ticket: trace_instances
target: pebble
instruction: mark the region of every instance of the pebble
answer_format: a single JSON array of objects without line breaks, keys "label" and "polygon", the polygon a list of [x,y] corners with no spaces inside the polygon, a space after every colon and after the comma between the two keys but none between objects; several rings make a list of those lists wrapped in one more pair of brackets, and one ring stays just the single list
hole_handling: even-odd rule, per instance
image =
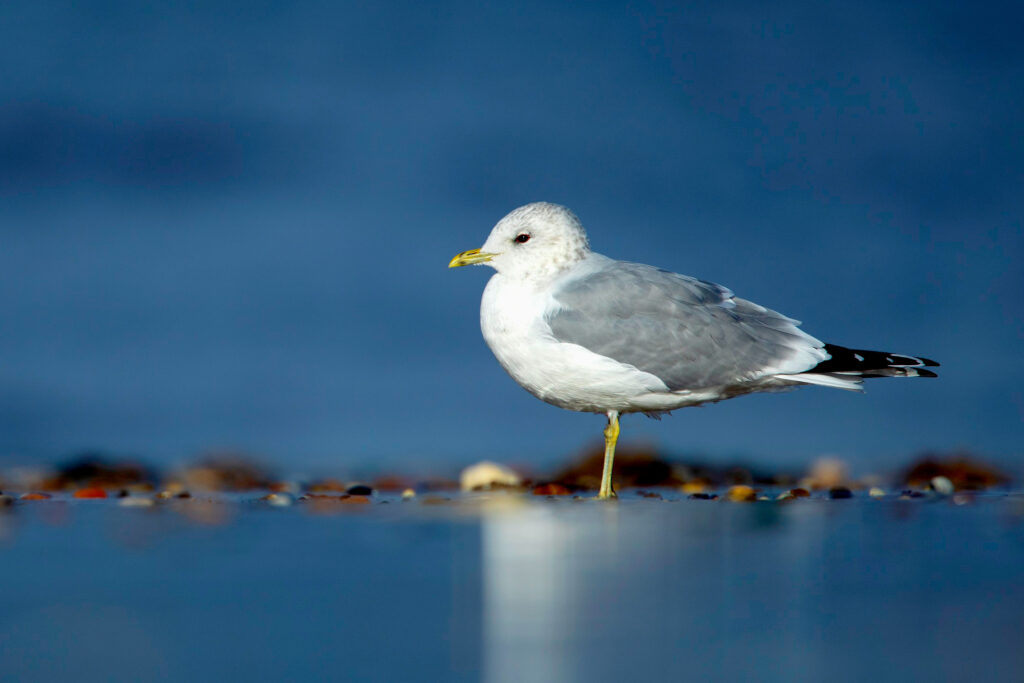
[{"label": "pebble", "polygon": [[834,500],[845,499],[849,499],[853,497],[853,493],[849,488],[843,487],[833,487],[828,491],[829,498]]},{"label": "pebble", "polygon": [[714,500],[718,498],[717,494],[702,492],[697,492],[695,493],[691,493],[688,497],[689,499],[700,500]]},{"label": "pebble", "polygon": [[955,491],[955,487],[953,483],[949,478],[940,475],[932,478],[929,485],[932,491],[939,495],[945,496],[952,495]]},{"label": "pebble", "polygon": [[345,494],[340,497],[337,502],[341,504],[368,504],[372,502],[368,496],[360,495],[355,495]]},{"label": "pebble", "polygon": [[876,486],[874,486],[869,489],[868,493],[870,497],[875,498],[883,498],[886,494],[885,490]]},{"label": "pebble", "polygon": [[520,476],[513,470],[505,466],[489,461],[483,461],[465,468],[460,475],[460,489],[466,491],[490,488],[496,486],[506,486],[513,487],[520,486],[522,482]]},{"label": "pebble", "polygon": [[159,499],[168,499],[172,498],[187,499],[192,497],[191,493],[185,490],[175,489],[168,489],[159,492],[156,496]]},{"label": "pebble", "polygon": [[359,484],[351,486],[347,489],[346,493],[355,496],[369,496],[373,494],[373,490],[370,486]]},{"label": "pebble", "polygon": [[313,493],[339,492],[343,492],[347,490],[346,485],[337,479],[329,478],[312,483],[308,487],[308,492]]},{"label": "pebble", "polygon": [[571,491],[569,488],[563,485],[555,483],[548,483],[546,484],[540,484],[534,487],[532,491],[532,495],[543,496],[549,496],[554,495],[558,496],[563,495],[570,495]]},{"label": "pebble", "polygon": [[90,487],[77,490],[73,494],[75,498],[84,499],[103,499],[107,498],[107,494],[104,489],[95,487]]},{"label": "pebble", "polygon": [[119,500],[118,504],[123,507],[133,507],[144,508],[153,507],[155,504],[155,500],[151,498],[138,496],[127,496]]},{"label": "pebble", "polygon": [[810,492],[806,489],[801,487],[797,487],[783,492],[777,496],[776,500],[791,500],[799,498],[806,498],[810,496]]},{"label": "pebble", "polygon": [[729,488],[726,495],[729,500],[735,502],[749,502],[757,500],[757,493],[752,487],[744,485],[736,485]]},{"label": "pebble", "polygon": [[402,491],[401,496],[402,500],[408,500],[412,499],[416,497],[416,493],[414,489],[410,488],[407,488]]},{"label": "pebble", "polygon": [[806,478],[808,486],[818,489],[830,489],[842,487],[844,483],[848,482],[848,468],[845,462],[836,456],[822,456],[813,463]]},{"label": "pebble", "polygon": [[704,493],[707,487],[704,481],[698,480],[691,480],[682,484],[680,488],[683,493],[691,494]]},{"label": "pebble", "polygon": [[9,507],[13,505],[16,499],[12,496],[7,494],[0,494],[0,507]]},{"label": "pebble", "polygon": [[293,497],[287,493],[279,493],[273,493],[263,496],[260,500],[267,502],[270,505],[277,507],[287,507],[292,505],[294,501]]},{"label": "pebble", "polygon": [[50,499],[52,495],[38,492],[29,492],[21,495],[20,498],[22,500],[43,500]]},{"label": "pebble", "polygon": [[901,492],[900,497],[902,499],[906,499],[921,498],[926,495],[919,491],[908,489],[906,489]]}]

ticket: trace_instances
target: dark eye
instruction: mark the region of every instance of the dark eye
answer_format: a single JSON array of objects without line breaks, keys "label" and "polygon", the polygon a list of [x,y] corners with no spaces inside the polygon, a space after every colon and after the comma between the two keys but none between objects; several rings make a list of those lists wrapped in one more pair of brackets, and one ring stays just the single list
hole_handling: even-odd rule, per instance
[{"label": "dark eye", "polygon": [[514,239],[515,242],[521,244],[525,243],[530,240],[531,235],[527,233],[518,234]]}]

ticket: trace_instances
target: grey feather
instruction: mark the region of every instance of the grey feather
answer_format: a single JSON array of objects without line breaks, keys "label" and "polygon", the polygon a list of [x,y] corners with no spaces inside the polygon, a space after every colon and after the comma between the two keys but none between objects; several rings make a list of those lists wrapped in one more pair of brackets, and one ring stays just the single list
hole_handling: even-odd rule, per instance
[{"label": "grey feather", "polygon": [[673,391],[742,384],[773,374],[804,372],[826,356],[819,341],[799,330],[793,320],[751,302],[734,297],[728,289],[718,285],[644,265],[617,261],[593,254],[595,261],[586,274],[561,283],[552,294],[557,305],[551,310],[547,319],[555,339],[575,344],[657,376]]}]

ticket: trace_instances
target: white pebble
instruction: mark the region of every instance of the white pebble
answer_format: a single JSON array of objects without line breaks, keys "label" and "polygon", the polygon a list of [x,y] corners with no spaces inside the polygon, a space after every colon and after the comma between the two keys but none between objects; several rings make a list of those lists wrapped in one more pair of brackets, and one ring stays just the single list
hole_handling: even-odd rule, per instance
[{"label": "white pebble", "polygon": [[463,491],[468,491],[485,488],[489,488],[495,485],[512,486],[517,486],[521,485],[521,479],[517,473],[509,468],[489,461],[482,461],[463,470],[460,476],[460,486]]},{"label": "white pebble", "polygon": [[931,479],[930,484],[931,489],[936,493],[940,495],[952,495],[955,491],[955,487],[951,480],[944,476],[936,476]]},{"label": "white pebble", "polygon": [[270,505],[278,507],[285,507],[293,505],[294,500],[292,496],[286,493],[273,493],[265,496],[264,500]]},{"label": "white pebble", "polygon": [[129,496],[120,499],[118,505],[125,507],[152,507],[155,501],[152,498],[136,496]]}]

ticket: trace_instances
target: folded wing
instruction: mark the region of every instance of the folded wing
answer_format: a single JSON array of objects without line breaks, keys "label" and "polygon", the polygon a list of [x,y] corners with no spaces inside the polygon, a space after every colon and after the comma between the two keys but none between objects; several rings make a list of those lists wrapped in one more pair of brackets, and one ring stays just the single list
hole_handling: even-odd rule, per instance
[{"label": "folded wing", "polygon": [[553,335],[559,341],[577,344],[593,352],[633,366],[660,378],[673,392],[743,384],[780,374],[791,375],[806,372],[828,358],[823,343],[798,329],[798,322],[751,302],[734,297],[730,291],[722,286],[647,266],[598,257],[582,274],[557,286],[547,318]]}]

